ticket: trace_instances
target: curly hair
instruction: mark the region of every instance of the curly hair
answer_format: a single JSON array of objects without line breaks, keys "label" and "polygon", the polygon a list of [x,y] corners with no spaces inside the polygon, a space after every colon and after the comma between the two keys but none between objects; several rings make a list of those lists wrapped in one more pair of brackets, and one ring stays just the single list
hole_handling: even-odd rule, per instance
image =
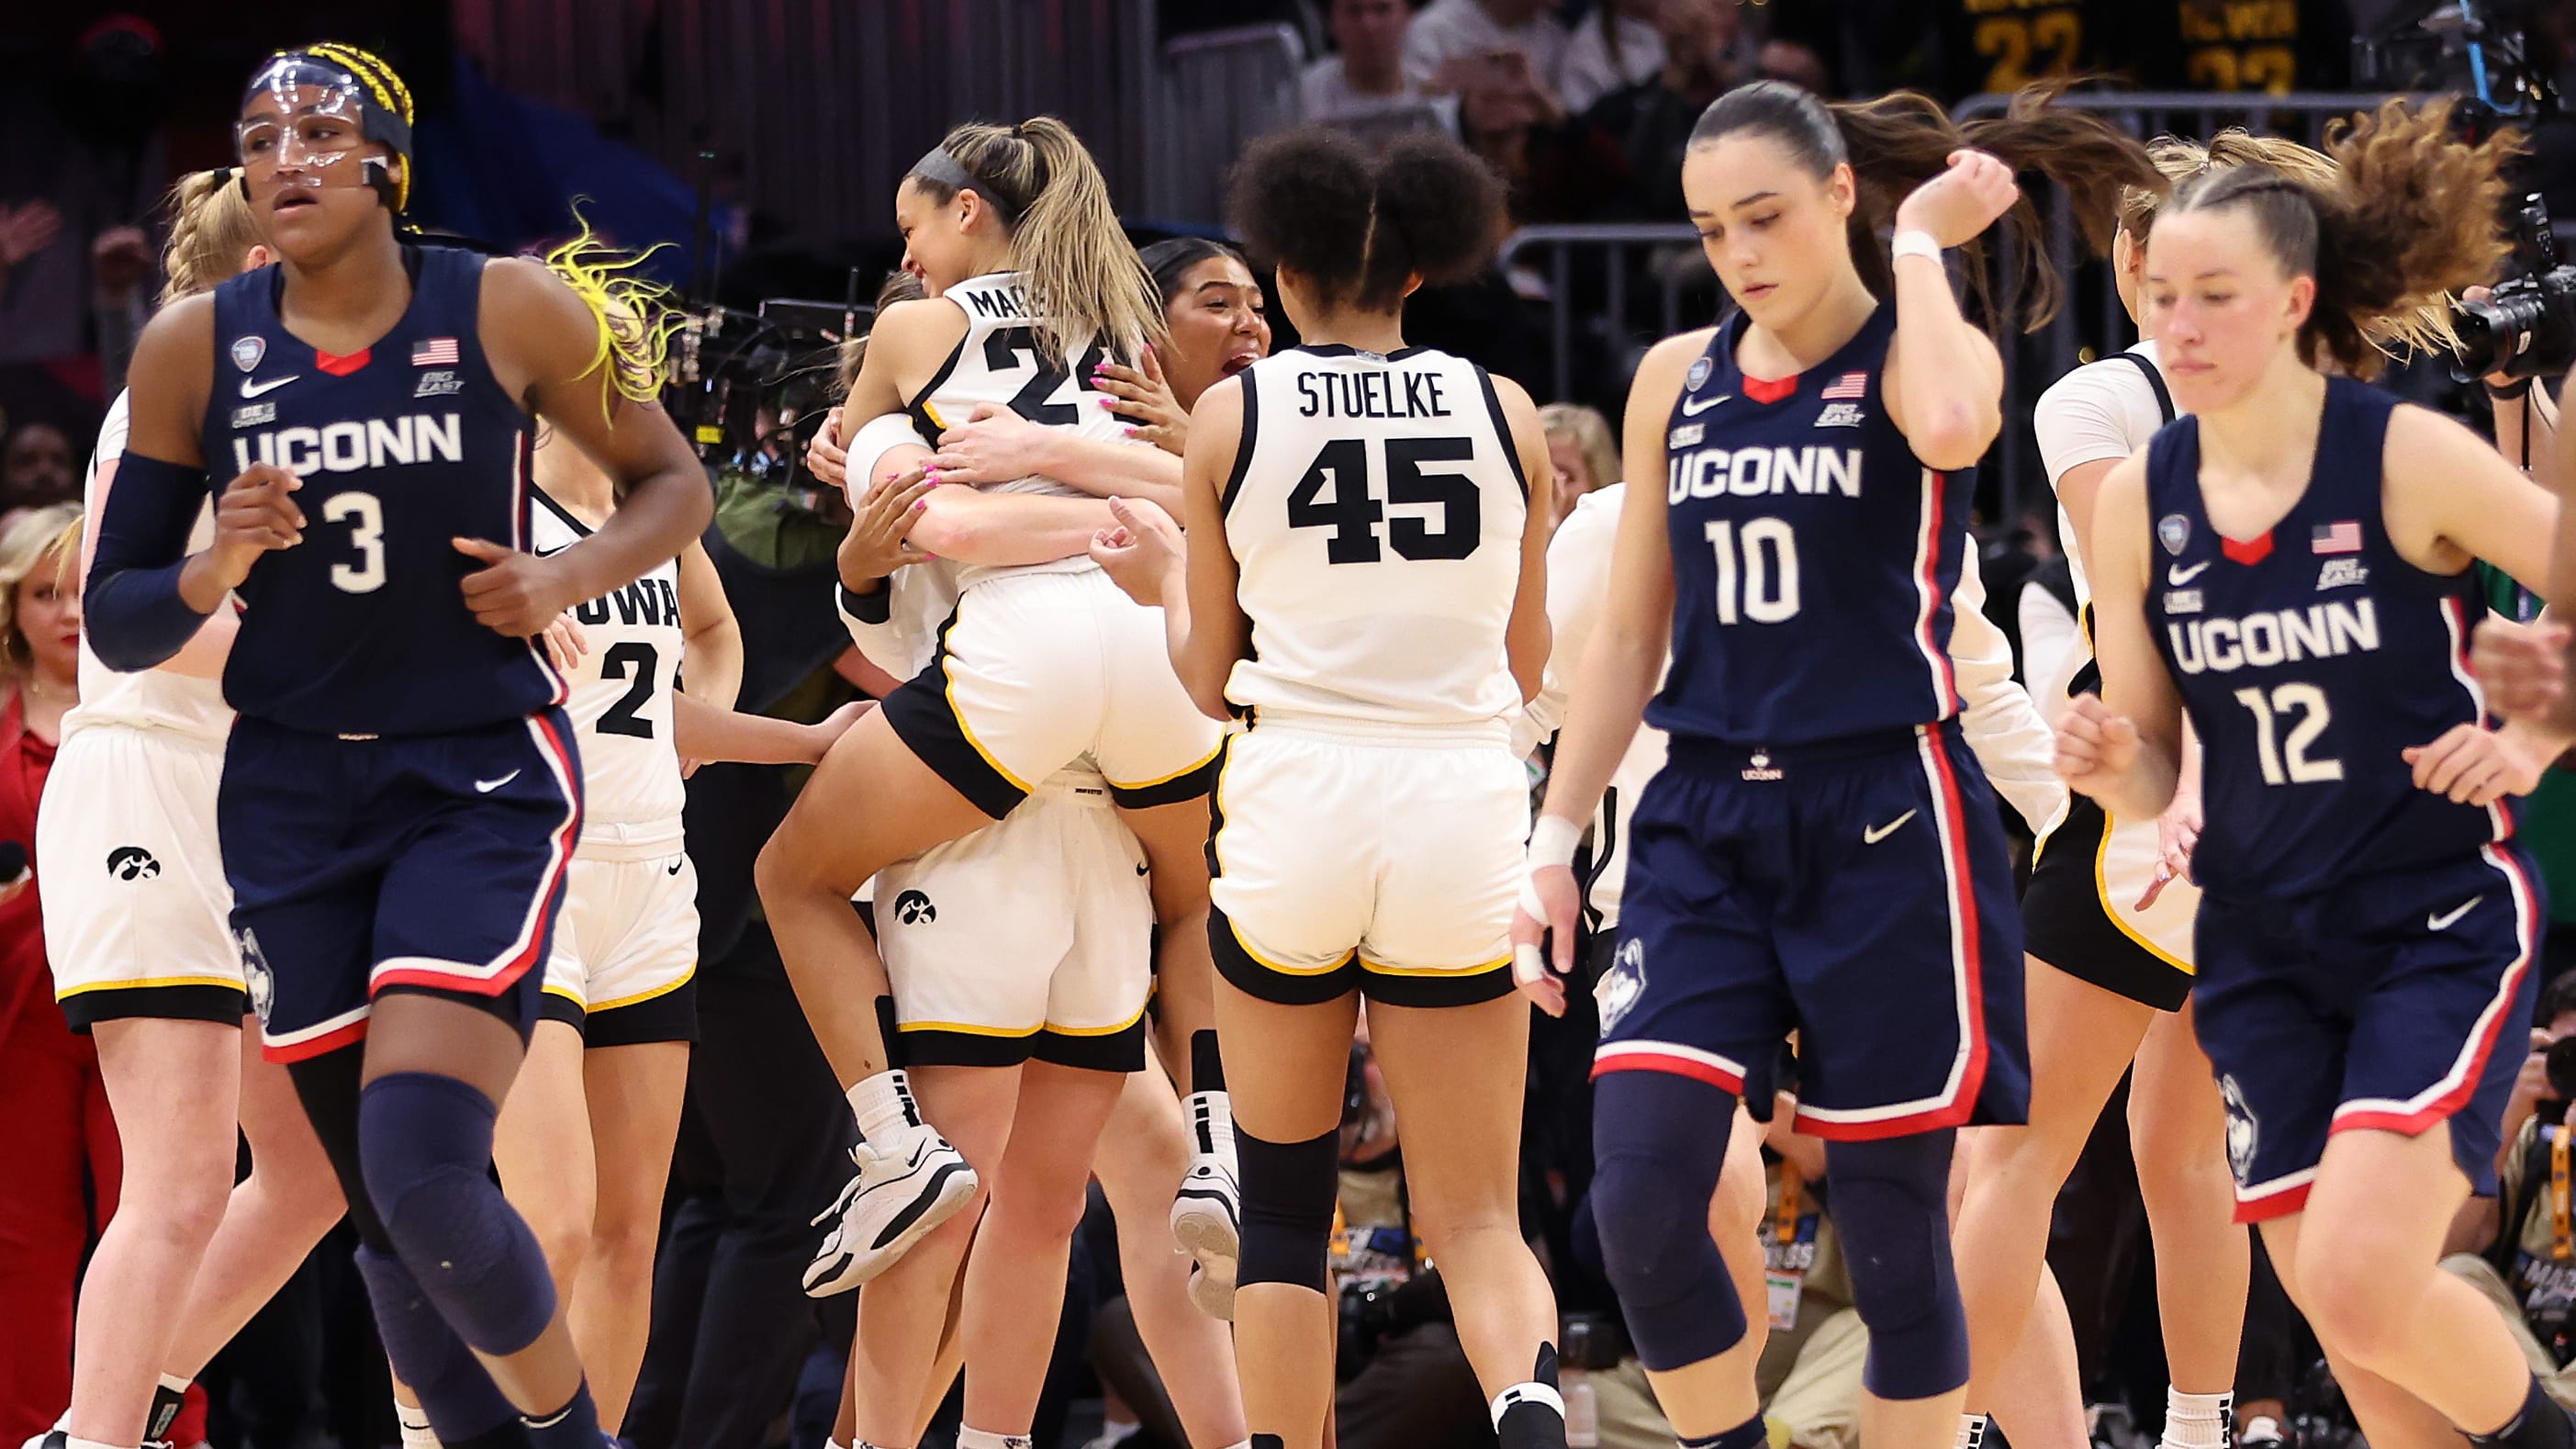
[{"label": "curly hair", "polygon": [[2325,179],[2264,164],[2209,170],[2177,185],[2160,215],[2241,209],[2250,216],[2265,248],[2287,275],[2314,278],[2316,298],[2296,340],[2302,360],[2314,366],[2327,361],[2365,380],[2377,374],[2386,354],[2376,338],[2445,294],[2493,279],[2512,250],[2499,216],[2508,185],[2502,169],[2520,147],[2520,135],[2506,130],[2473,145],[2459,138],[2450,123],[2455,101],[2445,98],[2420,106],[2398,98],[2331,128],[2325,149],[2336,170]]},{"label": "curly hair", "polygon": [[1411,277],[1435,284],[1467,279],[1484,269],[1500,242],[1504,229],[1503,184],[1490,167],[1443,134],[1417,133],[1398,138],[1375,155],[1346,132],[1314,124],[1277,133],[1253,144],[1236,168],[1229,193],[1230,222],[1257,258],[1294,272],[1317,290],[1321,301],[1384,314],[1400,309]]}]

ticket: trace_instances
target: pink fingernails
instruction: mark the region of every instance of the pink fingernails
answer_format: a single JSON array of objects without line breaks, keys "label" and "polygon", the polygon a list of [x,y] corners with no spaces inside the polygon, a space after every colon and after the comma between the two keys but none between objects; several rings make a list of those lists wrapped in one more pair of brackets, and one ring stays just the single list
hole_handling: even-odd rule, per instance
[{"label": "pink fingernails", "polygon": [[1115,400],[1107,398],[1098,399],[1099,406],[1105,409],[1112,408],[1115,404]]},{"label": "pink fingernails", "polygon": [[1137,435],[1139,430],[1136,426],[1130,425],[1124,429],[1126,436],[1133,437]]}]

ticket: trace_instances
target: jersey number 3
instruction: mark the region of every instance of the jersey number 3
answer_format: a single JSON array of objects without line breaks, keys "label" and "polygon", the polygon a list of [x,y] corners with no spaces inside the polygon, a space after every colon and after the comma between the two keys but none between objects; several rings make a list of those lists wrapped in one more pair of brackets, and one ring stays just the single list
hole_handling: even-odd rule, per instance
[{"label": "jersey number 3", "polygon": [[1291,528],[1331,528],[1326,555],[1330,564],[1375,563],[1383,557],[1378,527],[1388,505],[1431,505],[1439,511],[1437,528],[1423,517],[1399,516],[1386,523],[1386,541],[1406,560],[1459,560],[1471,556],[1481,539],[1481,496],[1475,481],[1461,472],[1425,472],[1425,463],[1466,463],[1474,457],[1473,441],[1466,437],[1404,438],[1385,440],[1386,480],[1384,504],[1373,494],[1366,443],[1355,438],[1326,442],[1285,501]]},{"label": "jersey number 3", "polygon": [[379,500],[368,492],[350,491],[336,494],[324,503],[320,512],[325,522],[351,524],[350,543],[358,555],[358,564],[332,564],[329,575],[334,586],[349,593],[369,593],[386,583],[383,515]]}]

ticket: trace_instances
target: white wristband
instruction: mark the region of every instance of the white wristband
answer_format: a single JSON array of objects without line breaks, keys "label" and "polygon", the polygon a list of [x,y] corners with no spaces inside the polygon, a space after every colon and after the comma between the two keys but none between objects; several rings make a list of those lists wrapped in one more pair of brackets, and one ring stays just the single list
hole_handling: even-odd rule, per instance
[{"label": "white wristband", "polygon": [[1942,260],[1943,251],[1936,239],[1930,233],[1920,230],[1906,230],[1895,233],[1890,250],[1891,260],[1908,256],[1918,256],[1928,258],[1938,262]]},{"label": "white wristband", "polygon": [[1528,867],[1533,870],[1553,866],[1570,866],[1582,834],[1582,827],[1560,817],[1542,814],[1535,823],[1528,845]]}]

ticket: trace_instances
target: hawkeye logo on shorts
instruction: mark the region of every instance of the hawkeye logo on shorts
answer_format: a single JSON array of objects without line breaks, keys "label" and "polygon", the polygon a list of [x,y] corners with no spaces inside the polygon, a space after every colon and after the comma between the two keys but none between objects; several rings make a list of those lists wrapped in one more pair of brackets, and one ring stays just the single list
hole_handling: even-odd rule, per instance
[{"label": "hawkeye logo on shorts", "polygon": [[112,850],[106,858],[106,871],[120,881],[133,881],[158,877],[162,870],[160,863],[147,851],[139,847],[127,846]]},{"label": "hawkeye logo on shorts", "polygon": [[254,1011],[264,1027],[268,1024],[273,1008],[275,987],[273,973],[265,959],[254,932],[246,927],[235,930],[236,945],[243,964],[246,988]]},{"label": "hawkeye logo on shorts", "polygon": [[1601,1031],[1605,1034],[1615,1027],[1634,1007],[1645,989],[1646,973],[1642,940],[1631,937],[1618,947],[1611,970],[1605,973],[1595,989]]},{"label": "hawkeye logo on shorts", "polygon": [[935,923],[937,910],[927,896],[919,890],[906,890],[899,895],[894,904],[894,912],[898,921],[906,925]]}]

